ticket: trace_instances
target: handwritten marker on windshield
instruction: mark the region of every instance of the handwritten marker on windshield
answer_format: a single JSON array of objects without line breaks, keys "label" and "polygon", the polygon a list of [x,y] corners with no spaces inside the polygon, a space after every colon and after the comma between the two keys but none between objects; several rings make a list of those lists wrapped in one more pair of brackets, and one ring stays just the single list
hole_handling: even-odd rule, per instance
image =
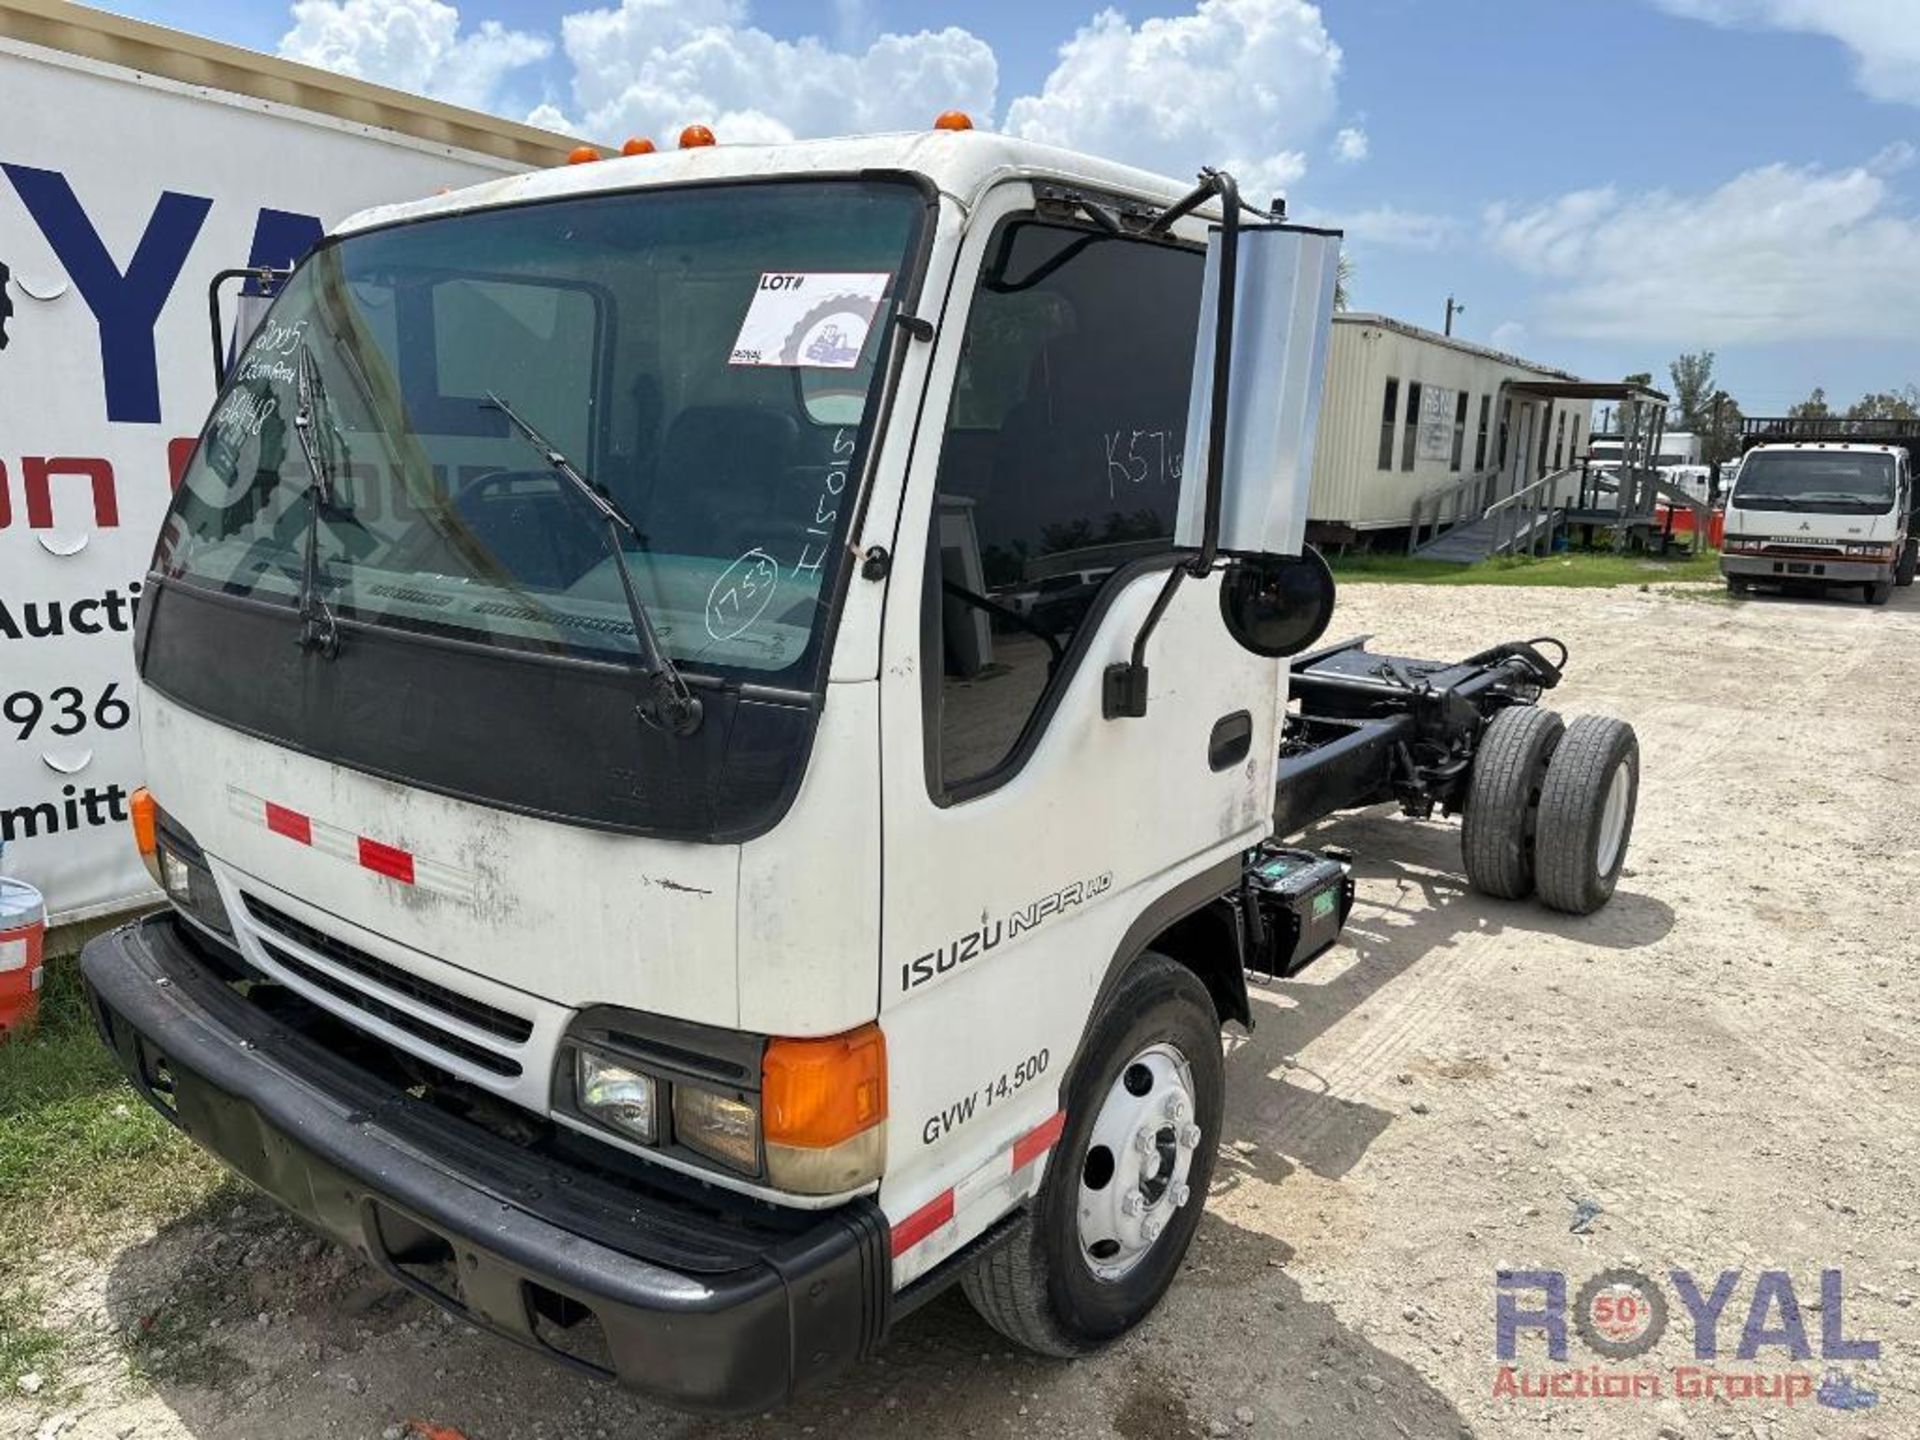
[{"label": "handwritten marker on windshield", "polygon": [[679,137],[679,148],[683,149],[710,146],[717,144],[713,131],[707,126],[702,124],[692,124],[684,128]]}]

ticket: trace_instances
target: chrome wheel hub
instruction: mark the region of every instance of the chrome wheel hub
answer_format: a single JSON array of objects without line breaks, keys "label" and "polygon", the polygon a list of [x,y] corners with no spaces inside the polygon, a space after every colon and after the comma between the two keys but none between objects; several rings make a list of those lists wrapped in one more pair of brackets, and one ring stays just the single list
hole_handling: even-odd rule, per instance
[{"label": "chrome wheel hub", "polygon": [[1194,1155],[1206,1138],[1197,1123],[1191,1067],[1177,1048],[1162,1042],[1140,1052],[1123,1066],[1101,1105],[1080,1164],[1077,1217],[1082,1256],[1094,1276],[1108,1282],[1120,1280],[1145,1258],[1180,1208],[1192,1199],[1187,1182]]}]

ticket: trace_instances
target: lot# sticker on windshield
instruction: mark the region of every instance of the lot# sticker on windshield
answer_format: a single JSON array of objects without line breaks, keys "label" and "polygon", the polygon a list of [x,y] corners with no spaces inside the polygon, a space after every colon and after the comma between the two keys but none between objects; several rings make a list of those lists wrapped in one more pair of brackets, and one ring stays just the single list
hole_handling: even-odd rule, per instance
[{"label": "lot# sticker on windshield", "polygon": [[763,272],[731,352],[730,365],[840,369],[852,369],[857,365],[891,275],[885,272]]}]

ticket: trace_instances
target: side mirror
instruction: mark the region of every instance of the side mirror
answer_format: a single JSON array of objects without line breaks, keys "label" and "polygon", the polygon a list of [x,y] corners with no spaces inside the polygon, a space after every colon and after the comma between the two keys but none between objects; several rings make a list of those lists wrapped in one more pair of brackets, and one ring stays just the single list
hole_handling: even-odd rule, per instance
[{"label": "side mirror", "polygon": [[1285,658],[1305,651],[1325,633],[1334,611],[1336,587],[1331,571],[1319,551],[1307,546],[1299,556],[1260,556],[1233,562],[1222,577],[1219,605],[1227,631],[1245,650],[1266,658]]},{"label": "side mirror", "polygon": [[[1235,556],[1299,555],[1303,544],[1316,431],[1327,361],[1341,232],[1277,223],[1217,227],[1210,237],[1191,390],[1175,543],[1211,560],[1216,552]],[[1215,475],[1210,466],[1219,405],[1225,409],[1223,458]],[[1232,298],[1222,347],[1220,289],[1224,282]]]}]

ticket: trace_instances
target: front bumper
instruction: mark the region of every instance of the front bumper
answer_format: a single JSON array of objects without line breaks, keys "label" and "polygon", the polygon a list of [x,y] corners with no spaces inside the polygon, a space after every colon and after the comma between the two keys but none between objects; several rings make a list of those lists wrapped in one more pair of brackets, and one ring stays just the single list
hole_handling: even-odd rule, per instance
[{"label": "front bumper", "polygon": [[1892,580],[1894,567],[1892,561],[1865,561],[1804,555],[1730,554],[1723,552],[1720,562],[1721,575],[1761,581],[1817,581],[1836,584],[1863,585]]},{"label": "front bumper", "polygon": [[398,1283],[482,1328],[681,1408],[719,1414],[762,1411],[873,1349],[887,1329],[891,1285],[888,1227],[876,1204],[864,1199],[823,1215],[747,1205],[705,1188],[682,1194],[512,1143],[418,1099],[323,1047],[242,996],[216,975],[175,918],[160,915],[99,937],[84,948],[82,966],[100,1031],[135,1087],[193,1139],[309,1223],[362,1254]]}]

